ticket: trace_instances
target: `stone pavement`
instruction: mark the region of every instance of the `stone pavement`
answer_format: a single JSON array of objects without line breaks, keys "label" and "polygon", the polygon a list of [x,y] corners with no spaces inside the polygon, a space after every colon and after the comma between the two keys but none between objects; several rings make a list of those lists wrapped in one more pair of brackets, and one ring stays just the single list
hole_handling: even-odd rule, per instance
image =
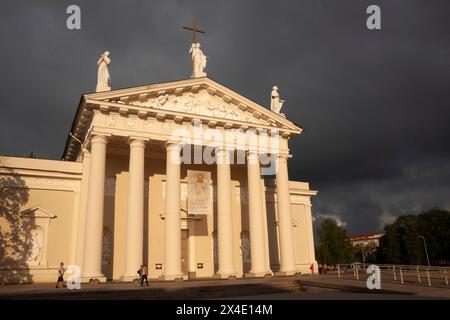
[{"label": "stone pavement", "polygon": [[103,284],[82,284],[81,290],[70,290],[66,288],[56,289],[54,284],[8,285],[0,286],[0,300],[21,299],[66,299],[70,300],[87,299],[103,300],[108,299],[221,299],[304,299],[438,299],[450,299],[450,289],[395,283],[382,283],[382,290],[373,291],[366,288],[365,281],[350,279],[338,279],[335,273],[318,276],[310,276],[280,277],[257,279],[212,280],[195,280],[176,282],[151,281],[149,287],[141,287],[134,283],[110,282]]},{"label": "stone pavement", "polygon": [[241,279],[219,280],[215,279],[180,281],[149,281],[150,285],[141,287],[135,283],[113,282],[109,282],[105,284],[81,284],[82,288],[79,290],[70,290],[66,288],[55,288],[55,284],[6,285],[0,286],[0,299],[200,299],[230,297],[237,295],[251,295],[257,293],[264,293],[287,292],[299,290],[300,285],[295,281],[305,277],[295,277],[260,278],[252,279]]}]

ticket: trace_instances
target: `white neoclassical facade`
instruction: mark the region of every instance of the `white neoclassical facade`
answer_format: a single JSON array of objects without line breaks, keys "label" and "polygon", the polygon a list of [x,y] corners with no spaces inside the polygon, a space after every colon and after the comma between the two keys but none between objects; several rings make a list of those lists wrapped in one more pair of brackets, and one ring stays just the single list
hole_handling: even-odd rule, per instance
[{"label": "white neoclassical facade", "polygon": [[207,77],[203,76],[189,79],[93,93],[83,95],[76,111],[61,161],[7,157],[0,157],[1,217],[0,282],[37,282],[54,281],[58,263],[80,266],[82,281],[135,280],[140,264],[148,264],[149,278],[167,280],[218,277],[262,277],[269,275],[309,274],[311,265],[315,262],[310,198],[316,194],[305,182],[289,181],[287,164],[291,156],[287,141],[302,132],[301,128],[280,114],[260,105]]}]

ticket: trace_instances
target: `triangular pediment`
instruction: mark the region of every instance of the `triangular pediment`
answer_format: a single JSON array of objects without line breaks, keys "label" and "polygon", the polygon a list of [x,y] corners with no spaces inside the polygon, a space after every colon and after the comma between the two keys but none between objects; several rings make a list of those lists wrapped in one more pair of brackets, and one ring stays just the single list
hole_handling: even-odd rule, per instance
[{"label": "triangular pediment", "polygon": [[45,218],[52,219],[56,217],[56,215],[52,214],[38,206],[24,210],[20,212],[20,216],[23,218]]},{"label": "triangular pediment", "polygon": [[[91,126],[93,117],[93,109],[106,114],[118,114],[129,119],[127,126],[132,129],[135,124],[134,116],[142,119],[155,118],[159,120],[171,119],[176,122],[190,122],[198,120],[211,126],[216,126],[228,128],[254,129],[278,132],[284,137],[288,137],[301,133],[303,129],[280,114],[276,113],[221,84],[207,77],[202,77],[114,90],[86,94],[82,96],[62,157],[67,160],[73,160],[79,155],[80,144],[85,138]],[[112,127],[115,123],[115,119],[111,118],[107,125]]]},{"label": "triangular pediment", "polygon": [[246,122],[254,124],[262,124],[269,125],[269,122],[256,116],[247,110],[243,110],[220,97],[214,94],[210,87],[209,90],[205,90],[195,93],[189,92],[178,96],[176,95],[166,95],[151,97],[141,100],[137,98],[129,100],[127,103],[134,106],[138,106],[155,109],[166,110],[194,115],[211,117],[215,118],[219,121],[233,120]]},{"label": "triangular pediment", "polygon": [[187,114],[217,118],[218,121],[233,121],[246,122],[251,125],[263,125],[288,130],[294,133],[301,133],[302,128],[282,116],[247,98],[209,78],[205,77],[149,85],[131,88],[121,89],[84,95],[87,103],[104,102],[125,106],[134,106],[155,110],[178,112],[182,114]]}]

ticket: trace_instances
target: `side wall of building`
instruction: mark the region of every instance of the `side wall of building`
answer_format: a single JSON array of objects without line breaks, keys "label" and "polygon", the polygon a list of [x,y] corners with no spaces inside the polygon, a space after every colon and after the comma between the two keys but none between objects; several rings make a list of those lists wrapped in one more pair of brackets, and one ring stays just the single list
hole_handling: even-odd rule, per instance
[{"label": "side wall of building", "polygon": [[56,280],[56,270],[59,263],[63,261],[68,265],[75,263],[76,238],[76,227],[79,214],[79,201],[82,166],[78,163],[47,160],[6,157],[0,157],[0,283],[39,282],[52,282]]}]

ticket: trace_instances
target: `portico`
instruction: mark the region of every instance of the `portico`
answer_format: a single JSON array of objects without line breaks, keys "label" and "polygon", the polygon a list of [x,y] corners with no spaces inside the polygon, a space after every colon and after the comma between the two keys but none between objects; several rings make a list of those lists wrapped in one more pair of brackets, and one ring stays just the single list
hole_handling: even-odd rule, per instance
[{"label": "portico", "polygon": [[[270,265],[267,222],[266,195],[262,170],[272,170],[276,178],[275,192],[279,234],[279,266],[276,271],[281,274],[290,275],[300,272],[296,266],[287,161],[290,156],[287,145],[289,137],[301,133],[302,129],[283,117],[264,108],[206,77],[135,88],[96,93],[83,96],[74,124],[73,130],[81,141],[86,141],[82,147],[75,139],[69,139],[65,153],[67,160],[78,159],[82,162],[82,148],[89,149],[90,173],[83,183],[87,188],[84,240],[84,249],[79,259],[83,260],[83,279],[104,281],[106,277],[102,273],[102,250],[104,206],[105,196],[101,186],[105,184],[106,165],[109,154],[120,153],[124,159],[128,158],[127,176],[126,216],[122,219],[126,223],[123,246],[124,268],[120,278],[125,281],[136,279],[136,269],[144,262],[144,246],[148,239],[144,239],[145,182],[151,180],[144,172],[151,170],[153,156],[165,162],[163,187],[165,192],[164,208],[159,217],[163,224],[163,257],[158,265],[161,280],[172,280],[188,276],[182,270],[181,236],[183,211],[190,208],[182,207],[182,192],[181,169],[185,166],[214,167],[214,182],[210,191],[215,194],[215,204],[207,215],[186,213],[186,224],[201,224],[202,219],[211,220],[217,234],[218,268],[211,276],[225,278],[238,276],[259,277],[273,274]],[[251,270],[237,272],[237,265],[242,263],[234,251],[243,251],[236,243],[233,219],[239,218],[236,212],[233,216],[233,195],[232,170],[235,166],[238,173],[234,180],[245,187],[248,201],[245,220],[248,224],[250,260]],[[148,200],[147,220],[152,221],[152,197],[150,193]],[[270,160],[271,169],[266,165],[261,167],[262,157]],[[190,154],[192,149],[201,151],[201,157]],[[153,232],[150,223],[147,236]],[[244,161],[238,162],[240,154]],[[209,154],[212,159],[203,159]],[[149,250],[147,258],[153,254]]]}]

